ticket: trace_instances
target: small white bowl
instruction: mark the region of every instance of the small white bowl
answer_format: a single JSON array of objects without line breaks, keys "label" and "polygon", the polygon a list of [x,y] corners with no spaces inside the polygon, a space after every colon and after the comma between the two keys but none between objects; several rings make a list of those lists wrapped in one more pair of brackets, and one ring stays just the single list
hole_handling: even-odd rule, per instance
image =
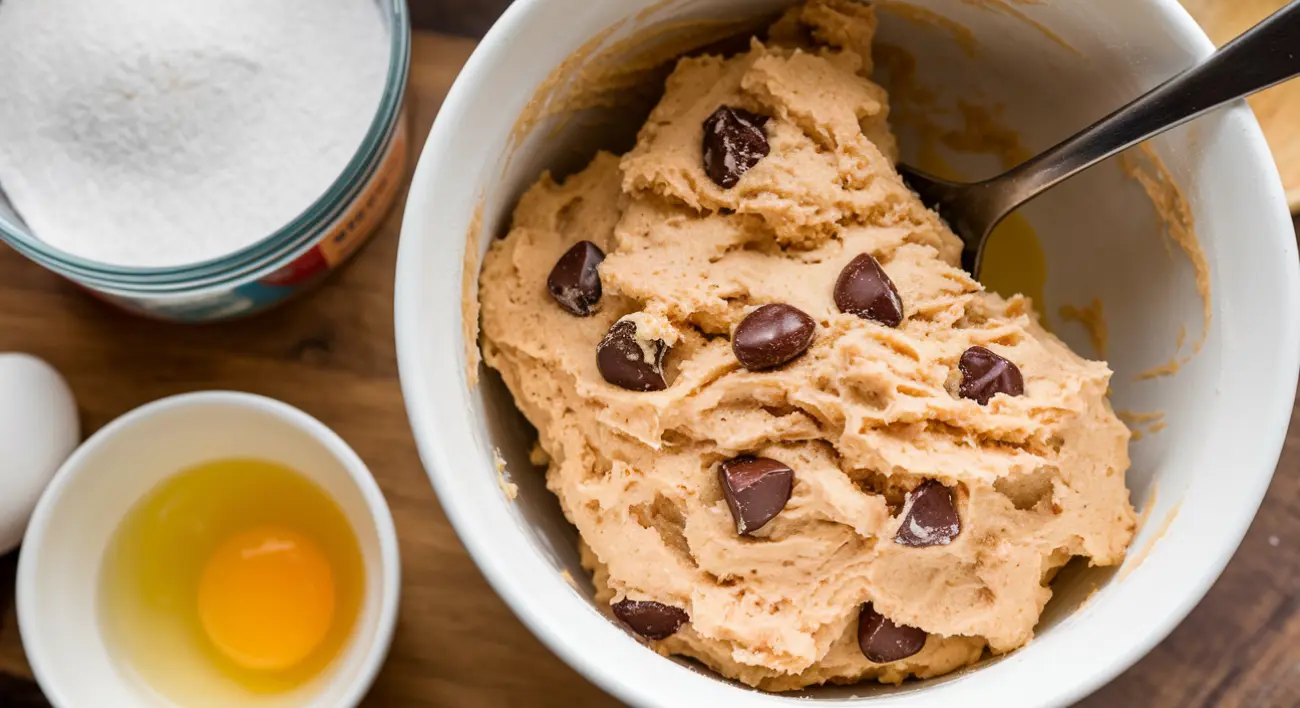
[{"label": "small white bowl", "polygon": [[[527,457],[533,436],[496,376],[469,383],[462,302],[462,263],[476,264],[492,238],[505,231],[518,196],[546,167],[572,168],[574,148],[589,148],[599,122],[585,116],[552,115],[516,143],[515,120],[561,64],[575,68],[596,52],[654,25],[689,26],[700,19],[755,18],[789,4],[783,0],[622,0],[517,0],[478,47],[443,104],[416,171],[403,223],[396,293],[396,331],[403,391],[424,463],[448,516],[488,579],[524,622],[563,659],[619,699],[637,706],[789,706],[862,697],[873,706],[963,705],[969,708],[1065,705],[1079,699],[1131,665],[1172,630],[1202,597],[1235,551],[1269,485],[1290,419],[1300,361],[1300,276],[1294,232],[1276,169],[1255,119],[1244,102],[1213,113],[1152,142],[1190,206],[1210,270],[1212,323],[1202,347],[1174,376],[1144,380],[1137,373],[1190,353],[1202,330],[1202,305],[1188,260],[1167,244],[1149,198],[1113,163],[1099,166],[1042,196],[1022,211],[1042,241],[1049,273],[1046,293],[1050,323],[1078,352],[1093,352],[1082,328],[1059,319],[1055,308],[1102,299],[1108,322],[1115,408],[1164,415],[1165,429],[1134,443],[1128,481],[1135,506],[1150,511],[1124,569],[1073,568],[1059,577],[1034,641],[1012,654],[945,678],[894,688],[860,684],[791,696],[756,693],[645,649],[598,610],[577,556],[575,534]],[[1210,54],[1212,44],[1175,0],[1049,0],[1043,4],[909,0],[885,5],[877,38],[916,56],[916,79],[942,100],[995,107],[1031,151],[1042,150]],[[520,493],[512,500],[500,490],[493,457],[499,453]],[[904,160],[916,160],[917,145],[899,132]],[[957,167],[988,175],[997,165],[958,163]]]},{"label": "small white bowl", "polygon": [[116,662],[102,632],[100,596],[101,560],[121,519],[141,497],[169,476],[202,462],[233,457],[250,457],[281,463],[312,479],[340,506],[354,530],[362,553],[366,576],[365,595],[353,635],[327,670],[283,699],[295,705],[344,708],[356,705],[366,693],[385,659],[395,626],[400,588],[400,564],[393,520],[379,488],[361,459],[338,435],[307,414],[284,403],[256,395],[231,392],[202,392],[168,398],[145,405],[113,421],[86,441],[60,469],[39,502],[25,536],[18,567],[16,605],[23,646],[37,681],[53,705],[69,708],[148,708],[173,705]]}]

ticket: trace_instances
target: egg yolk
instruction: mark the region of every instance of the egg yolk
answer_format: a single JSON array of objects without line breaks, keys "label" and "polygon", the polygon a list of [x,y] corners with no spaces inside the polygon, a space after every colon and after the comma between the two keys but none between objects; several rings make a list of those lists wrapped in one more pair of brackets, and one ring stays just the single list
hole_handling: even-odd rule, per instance
[{"label": "egg yolk", "polygon": [[316,544],[305,536],[287,528],[268,526],[255,528],[231,537],[219,546],[204,566],[198,590],[198,607],[201,624],[213,644],[232,661],[245,668],[268,671],[286,670],[304,660],[322,643],[332,623],[336,601],[334,579],[328,559]]}]

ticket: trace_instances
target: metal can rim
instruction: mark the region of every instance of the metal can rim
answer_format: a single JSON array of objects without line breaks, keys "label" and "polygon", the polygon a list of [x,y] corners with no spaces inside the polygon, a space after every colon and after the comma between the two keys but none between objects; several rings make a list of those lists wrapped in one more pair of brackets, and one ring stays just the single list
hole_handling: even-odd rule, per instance
[{"label": "metal can rim", "polygon": [[289,256],[309,248],[322,229],[339,217],[372,179],[391,145],[401,117],[410,62],[411,34],[409,16],[405,0],[380,0],[382,11],[387,5],[391,44],[388,73],[380,103],[369,129],[346,166],[326,191],[289,223],[255,243],[237,251],[211,260],[174,267],[154,268],[125,267],[91,261],[68,253],[42,242],[25,229],[0,216],[0,240],[31,260],[91,290],[122,296],[192,293],[229,286],[265,271],[272,271]]}]

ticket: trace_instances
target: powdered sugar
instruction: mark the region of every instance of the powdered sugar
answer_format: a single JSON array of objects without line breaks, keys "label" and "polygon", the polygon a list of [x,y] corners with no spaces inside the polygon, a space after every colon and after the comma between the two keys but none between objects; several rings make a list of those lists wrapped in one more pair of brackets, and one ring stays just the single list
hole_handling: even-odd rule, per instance
[{"label": "powdered sugar", "polygon": [[255,243],[292,220],[328,189],[361,143],[377,109],[384,88],[390,45],[384,21],[372,0],[5,0],[0,10],[0,184],[37,237],[58,248],[87,259],[123,266],[174,266],[216,258]]}]

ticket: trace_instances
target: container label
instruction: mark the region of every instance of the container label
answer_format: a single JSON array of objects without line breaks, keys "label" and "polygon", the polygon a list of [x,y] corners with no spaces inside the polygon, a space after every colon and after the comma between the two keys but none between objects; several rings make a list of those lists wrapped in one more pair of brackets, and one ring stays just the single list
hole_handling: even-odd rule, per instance
[{"label": "container label", "polygon": [[83,286],[90,293],[127,311],[150,318],[189,323],[222,320],[251,314],[267,309],[316,284],[355,253],[377,229],[400,193],[405,179],[408,156],[407,112],[404,106],[397,118],[392,137],[375,171],[357,196],[338,218],[320,231],[315,244],[295,259],[267,276],[228,288],[193,294],[184,294],[155,297],[102,293]]},{"label": "container label", "polygon": [[322,273],[338,267],[357,251],[376,230],[396,199],[404,180],[408,151],[408,135],[406,113],[404,108],[399,116],[393,137],[385,155],[371,179],[347,210],[325,229],[318,244],[284,267],[260,280],[265,285],[292,287],[312,280]]}]

